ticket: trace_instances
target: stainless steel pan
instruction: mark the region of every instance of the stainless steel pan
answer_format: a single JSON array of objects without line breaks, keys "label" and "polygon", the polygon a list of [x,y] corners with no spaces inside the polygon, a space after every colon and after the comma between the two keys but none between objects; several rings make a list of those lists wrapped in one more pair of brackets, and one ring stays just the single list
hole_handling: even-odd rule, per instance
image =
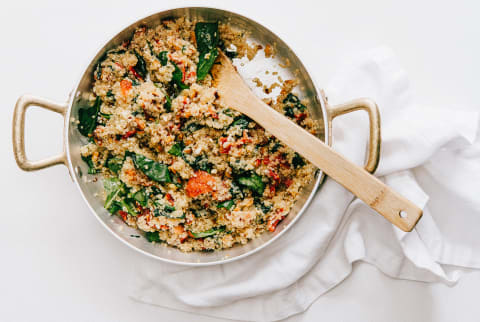
[{"label": "stainless steel pan", "polygon": [[[139,234],[137,230],[130,228],[118,216],[111,216],[103,207],[103,201],[98,197],[102,188],[101,180],[94,182],[94,176],[87,174],[87,168],[80,156],[80,147],[86,143],[85,138],[78,131],[74,120],[78,115],[78,110],[84,95],[91,90],[93,68],[104,52],[120,44],[129,38],[135,29],[140,26],[156,26],[162,19],[182,17],[208,21],[223,21],[249,32],[249,40],[263,46],[275,44],[277,51],[276,58],[264,59],[261,52],[251,63],[238,64],[240,73],[247,79],[255,77],[266,78],[265,69],[275,70],[288,59],[290,63],[288,67],[278,70],[283,79],[298,77],[299,85],[295,92],[308,101],[308,107],[312,117],[318,120],[321,126],[319,138],[331,146],[332,120],[337,116],[360,109],[368,112],[370,123],[370,138],[368,156],[365,168],[370,172],[374,172],[378,164],[380,147],[380,120],[377,107],[373,102],[367,99],[360,99],[337,106],[329,106],[322,92],[314,84],[309,74],[295,53],[275,34],[260,24],[250,19],[232,12],[212,8],[198,7],[190,7],[169,10],[157,13],[137,21],[121,31],[102,47],[87,67],[65,103],[57,103],[40,97],[25,95],[18,99],[15,109],[13,123],[13,143],[14,153],[18,166],[25,171],[33,171],[63,163],[68,168],[70,175],[92,212],[106,229],[127,245],[144,254],[166,262],[195,266],[219,264],[236,260],[254,253],[271,243],[288,230],[304,212],[322,183],[325,174],[318,170],[313,181],[302,190],[300,197],[289,214],[279,225],[274,233],[268,232],[244,245],[239,245],[230,249],[208,253],[184,253],[174,248],[150,243],[144,237],[138,238],[130,237]],[[26,110],[33,104],[60,114],[64,116],[64,150],[58,155],[44,160],[32,161],[26,158],[24,142],[24,123]]]}]

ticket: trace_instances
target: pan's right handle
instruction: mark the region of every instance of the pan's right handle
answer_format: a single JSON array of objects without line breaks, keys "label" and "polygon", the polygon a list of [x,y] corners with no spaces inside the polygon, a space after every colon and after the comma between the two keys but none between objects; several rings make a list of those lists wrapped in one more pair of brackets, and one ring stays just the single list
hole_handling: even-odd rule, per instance
[{"label": "pan's right handle", "polygon": [[346,103],[334,106],[327,105],[328,117],[329,135],[332,136],[332,120],[338,116],[360,110],[366,111],[368,115],[370,123],[368,157],[364,169],[373,174],[377,168],[380,159],[381,139],[381,129],[380,114],[377,105],[373,100],[366,98],[359,98]]},{"label": "pan's right handle", "polygon": [[56,156],[41,160],[33,161],[29,160],[26,156],[24,139],[25,127],[25,115],[28,108],[33,105],[41,107],[58,113],[64,116],[67,109],[67,103],[61,104],[42,98],[29,95],[22,95],[17,101],[14,112],[13,123],[13,148],[14,154],[17,164],[22,170],[29,171],[33,171],[59,164],[67,164],[65,151]]}]

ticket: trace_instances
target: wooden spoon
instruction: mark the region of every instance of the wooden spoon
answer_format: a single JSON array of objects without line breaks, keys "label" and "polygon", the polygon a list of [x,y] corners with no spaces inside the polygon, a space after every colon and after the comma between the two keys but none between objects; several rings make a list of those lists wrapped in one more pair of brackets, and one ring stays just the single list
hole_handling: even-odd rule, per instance
[{"label": "wooden spoon", "polygon": [[238,73],[226,55],[220,51],[217,63],[212,70],[220,99],[223,104],[236,110],[248,116],[285,144],[297,152],[323,171],[330,177],[339,183],[396,226],[404,231],[411,231],[422,216],[422,210],[414,204],[387,186],[382,182],[362,168],[349,161],[320,140],[266,104],[253,93]]}]

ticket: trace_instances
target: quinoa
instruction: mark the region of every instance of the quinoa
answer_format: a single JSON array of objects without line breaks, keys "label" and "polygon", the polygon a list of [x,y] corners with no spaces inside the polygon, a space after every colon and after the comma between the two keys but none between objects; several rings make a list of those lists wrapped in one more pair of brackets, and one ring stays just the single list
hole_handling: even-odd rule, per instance
[{"label": "quinoa", "polygon": [[[201,65],[215,57],[216,44],[207,52],[199,45],[198,22],[180,19],[162,21],[156,28],[140,28],[135,31],[130,41],[108,51],[94,71],[94,84],[89,96],[90,104],[79,111],[79,129],[90,141],[81,148],[81,156],[88,165],[90,174],[98,174],[103,179],[105,208],[114,216],[119,216],[128,225],[143,231],[148,240],[176,247],[183,251],[207,251],[229,248],[237,244],[244,244],[267,231],[274,232],[277,226],[288,214],[303,187],[313,179],[314,167],[295,152],[283,144],[248,117],[220,103],[211,76],[202,69]],[[280,84],[274,83],[268,90],[280,85],[281,91],[277,98],[265,100],[269,105],[315,135],[318,127],[310,117],[305,105],[292,91],[297,84],[296,80],[286,80]],[[218,34],[219,44],[236,57],[247,56],[250,60],[262,46],[247,44],[246,33],[224,24],[219,25],[204,23],[203,27],[214,37]],[[266,50],[273,56],[272,47]]]}]

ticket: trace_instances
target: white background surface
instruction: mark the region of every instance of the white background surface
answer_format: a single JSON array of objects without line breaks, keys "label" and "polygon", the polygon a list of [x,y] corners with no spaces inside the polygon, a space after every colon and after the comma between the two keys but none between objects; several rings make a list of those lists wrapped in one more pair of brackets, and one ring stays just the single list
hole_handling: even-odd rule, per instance
[{"label": "white background surface", "polygon": [[[3,105],[3,115],[0,119],[0,146],[4,152],[1,161],[3,183],[1,189],[2,218],[0,226],[0,321],[221,321],[213,319],[136,303],[128,298],[126,283],[133,263],[121,259],[134,252],[119,242],[104,229],[90,213],[68,175],[66,168],[61,166],[34,173],[24,173],[16,167],[11,150],[11,118],[16,99],[23,93],[32,93],[60,101],[65,99],[96,50],[115,33],[136,19],[167,8],[194,4],[215,6],[236,11],[262,23],[276,32],[294,49],[310,68],[320,86],[327,83],[343,56],[379,45],[391,46],[410,76],[419,102],[453,107],[464,106],[480,107],[477,101],[480,49],[480,3],[476,1],[458,1],[446,3],[419,1],[277,1],[273,2],[247,1],[115,1],[110,3],[97,1],[51,1],[45,3],[18,1],[0,2],[1,69],[0,88]],[[480,286],[480,271],[467,275],[454,287],[390,279],[366,264],[357,263],[352,275],[343,283],[316,301],[305,314],[292,317],[289,321],[479,321],[478,293]],[[27,154],[33,159],[48,156],[61,149],[62,118],[48,112],[33,108],[27,116]]]}]

